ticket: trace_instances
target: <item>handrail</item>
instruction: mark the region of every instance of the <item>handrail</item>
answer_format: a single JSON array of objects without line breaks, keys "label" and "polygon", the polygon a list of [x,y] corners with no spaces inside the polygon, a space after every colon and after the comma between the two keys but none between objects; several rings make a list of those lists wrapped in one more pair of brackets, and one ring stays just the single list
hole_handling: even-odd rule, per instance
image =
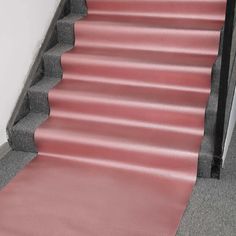
[{"label": "handrail", "polygon": [[223,38],[223,46],[221,62],[220,82],[219,87],[218,106],[217,110],[216,127],[215,131],[214,150],[214,155],[211,174],[214,178],[220,178],[220,173],[222,162],[222,158],[224,150],[224,130],[226,118],[225,119],[226,113],[226,107],[228,91],[229,72],[230,68],[230,61],[232,41],[234,26],[235,10],[236,4],[235,0],[227,0],[225,22]]}]

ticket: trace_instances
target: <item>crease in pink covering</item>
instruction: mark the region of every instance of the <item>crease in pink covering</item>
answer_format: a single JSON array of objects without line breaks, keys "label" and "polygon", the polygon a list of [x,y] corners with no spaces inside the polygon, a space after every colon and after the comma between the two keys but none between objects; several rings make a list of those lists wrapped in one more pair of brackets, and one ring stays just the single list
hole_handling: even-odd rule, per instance
[{"label": "crease in pink covering", "polygon": [[35,141],[39,152],[38,157],[34,160],[22,171],[0,192],[0,235],[9,236],[21,235],[26,236],[38,235],[115,236],[168,236],[175,235],[180,221],[189,200],[197,175],[198,154],[204,130],[204,114],[210,91],[211,77],[211,69],[218,53],[220,30],[224,20],[225,1],[148,1],[88,0],[88,16],[75,23],[75,45],[73,49],[63,54],[61,60],[63,71],[62,81],[49,92],[50,116],[35,132]]}]

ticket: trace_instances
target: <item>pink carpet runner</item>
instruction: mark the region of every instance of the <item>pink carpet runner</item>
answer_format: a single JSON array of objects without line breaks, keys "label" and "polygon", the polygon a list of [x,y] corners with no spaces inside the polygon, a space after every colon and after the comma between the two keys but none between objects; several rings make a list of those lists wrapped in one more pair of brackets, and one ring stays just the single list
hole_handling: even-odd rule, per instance
[{"label": "pink carpet runner", "polygon": [[196,179],[199,149],[204,132],[204,114],[210,91],[212,66],[218,53],[220,30],[223,24],[225,9],[225,0],[144,0],[88,0],[88,16],[75,23],[75,48],[62,55],[63,79],[49,94],[50,114],[49,119],[36,130],[35,139],[39,153],[38,157],[33,161],[6,187],[0,192],[0,235],[9,236],[57,235],[80,236],[168,236],[175,235],[182,216],[189,200]]}]

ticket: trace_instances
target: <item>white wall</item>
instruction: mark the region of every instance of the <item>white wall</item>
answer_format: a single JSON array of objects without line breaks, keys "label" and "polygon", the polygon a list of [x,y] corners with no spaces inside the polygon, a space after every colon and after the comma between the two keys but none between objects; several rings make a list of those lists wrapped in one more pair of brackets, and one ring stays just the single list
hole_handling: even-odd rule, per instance
[{"label": "white wall", "polygon": [[42,42],[45,36],[51,20],[55,12],[60,0],[12,0],[10,1],[0,0],[0,77],[0,145],[7,141],[6,132],[6,126],[26,79],[32,64],[36,56]]},{"label": "white wall", "polygon": [[234,129],[234,128],[236,121],[236,91],[235,93],[233,102],[232,107],[230,118],[229,125],[228,129],[227,134],[225,145],[223,159],[223,166],[226,158],[226,157],[229,146],[232,136]]}]

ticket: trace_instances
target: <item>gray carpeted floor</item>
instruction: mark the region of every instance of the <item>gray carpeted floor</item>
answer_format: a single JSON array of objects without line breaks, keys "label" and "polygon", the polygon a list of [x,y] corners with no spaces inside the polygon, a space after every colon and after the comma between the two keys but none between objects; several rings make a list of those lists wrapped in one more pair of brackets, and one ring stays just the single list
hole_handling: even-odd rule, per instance
[{"label": "gray carpeted floor", "polygon": [[[188,207],[181,222],[179,230],[177,234],[179,236],[236,236],[236,129],[235,129],[230,148],[228,154],[225,168],[223,171],[221,180],[207,179],[198,179],[191,199]],[[10,152],[4,158],[0,160],[0,188],[4,186],[11,178],[29,162],[34,158],[34,154],[19,152]]]},{"label": "gray carpeted floor", "polygon": [[224,170],[222,172],[221,180],[207,179],[198,179],[189,205],[182,220],[177,236],[235,236],[236,234],[236,128],[235,128],[233,136],[230,147],[228,152]]}]

